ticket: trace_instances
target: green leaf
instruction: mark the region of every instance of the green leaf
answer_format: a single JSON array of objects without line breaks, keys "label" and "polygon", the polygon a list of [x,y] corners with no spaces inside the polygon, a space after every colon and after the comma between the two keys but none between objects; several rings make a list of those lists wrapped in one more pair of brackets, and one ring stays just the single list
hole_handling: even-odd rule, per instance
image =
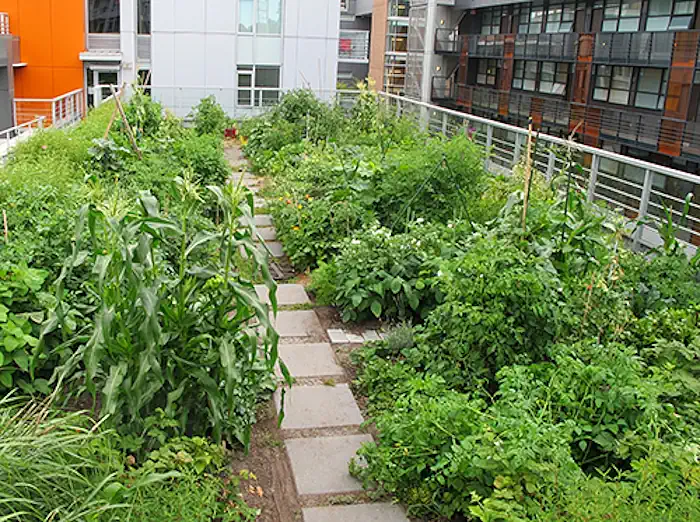
[{"label": "green leaf", "polygon": [[0,385],[2,385],[6,387],[7,388],[11,388],[13,382],[12,373],[8,371],[0,371]]},{"label": "green leaf", "polygon": [[13,360],[22,371],[27,372],[29,367],[29,358],[27,354],[24,350],[18,350],[13,353]]},{"label": "green leaf", "polygon": [[4,338],[4,345],[6,349],[6,351],[11,352],[13,351],[19,347],[23,344],[18,338],[11,335],[8,336]]},{"label": "green leaf", "polygon": [[0,353],[0,367],[2,367],[4,363],[5,359],[4,353],[1,350]]},{"label": "green leaf", "polygon": [[402,285],[402,280],[399,278],[394,278],[391,283],[390,286],[391,291],[395,294],[399,293],[401,289]]},{"label": "green leaf", "polygon": [[378,318],[381,316],[382,310],[382,306],[380,302],[376,300],[372,302],[371,306],[371,310],[374,315]]}]

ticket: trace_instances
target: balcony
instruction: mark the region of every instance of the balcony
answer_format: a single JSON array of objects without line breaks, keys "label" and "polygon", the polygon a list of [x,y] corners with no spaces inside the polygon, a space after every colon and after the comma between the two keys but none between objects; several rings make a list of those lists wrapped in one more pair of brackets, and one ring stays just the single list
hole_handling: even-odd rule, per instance
[{"label": "balcony", "polygon": [[340,62],[361,63],[369,63],[369,31],[357,30],[341,30],[339,35],[338,52],[338,58]]},{"label": "balcony", "polygon": [[87,41],[87,51],[80,54],[81,61],[100,62],[120,62],[122,58],[121,49],[120,34],[116,33],[107,33],[103,34],[93,33],[89,33]]},{"label": "balcony", "polygon": [[7,13],[0,13],[0,35],[7,35],[11,34],[10,27],[10,23],[9,14]]},{"label": "balcony", "polygon": [[461,51],[461,44],[459,37],[458,30],[456,29],[437,28],[435,34],[435,52],[438,54],[459,54]]},{"label": "balcony", "polygon": [[454,76],[448,76],[450,77],[436,75],[432,77],[431,92],[431,99],[434,101],[449,105],[456,104],[457,96],[456,84],[454,80]]},{"label": "balcony", "polygon": [[520,34],[478,35],[466,35],[461,38],[461,50],[467,57],[486,58],[506,58],[560,61],[574,61],[578,59],[603,64],[618,64],[667,67],[674,61],[683,60],[686,56],[693,65],[698,42],[699,31],[681,31],[675,32],[600,33],[592,34],[562,33]]},{"label": "balcony", "polygon": [[524,124],[530,116],[537,126],[558,127],[564,135],[575,131],[584,138],[610,140],[672,155],[695,159],[700,158],[700,125],[693,122],[681,122],[677,120],[666,118],[659,114],[635,110],[616,109],[609,106],[589,105],[574,103],[546,95],[530,94],[513,91],[505,91],[475,86],[459,85],[456,90],[457,104],[470,112],[480,112],[493,116],[501,116],[512,122],[519,122]]}]

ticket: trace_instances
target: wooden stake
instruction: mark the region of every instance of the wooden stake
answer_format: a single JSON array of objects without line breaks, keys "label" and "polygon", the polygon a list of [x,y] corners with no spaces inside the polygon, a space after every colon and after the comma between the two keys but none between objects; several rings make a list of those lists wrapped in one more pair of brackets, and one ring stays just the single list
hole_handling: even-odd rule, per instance
[{"label": "wooden stake", "polygon": [[528,209],[531,180],[532,152],[532,136],[533,122],[532,117],[530,117],[528,127],[528,136],[527,147],[526,164],[524,186],[524,198],[523,205],[522,224],[523,232],[526,232],[526,218]]},{"label": "wooden stake", "polygon": [[117,95],[114,86],[110,84],[110,88],[113,96],[114,96],[117,107],[122,118],[129,138],[133,148],[136,152],[139,159],[142,159],[142,153],[138,146],[134,135],[126,116],[120,99]]},{"label": "wooden stake", "polygon": [[4,208],[2,212],[3,214],[4,234],[5,244],[9,243],[9,236],[7,220],[7,215],[5,210]]}]

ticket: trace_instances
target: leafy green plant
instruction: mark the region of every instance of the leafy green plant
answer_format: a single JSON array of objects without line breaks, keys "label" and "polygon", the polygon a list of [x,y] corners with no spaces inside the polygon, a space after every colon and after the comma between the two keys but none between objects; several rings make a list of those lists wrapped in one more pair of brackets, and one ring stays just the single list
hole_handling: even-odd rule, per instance
[{"label": "leafy green plant", "polygon": [[[216,199],[222,225],[215,231],[196,230],[190,219],[202,201],[197,186],[185,178],[177,181],[183,205],[181,215],[165,217],[160,213],[157,200],[147,192],[141,195],[138,211],[125,211],[114,205],[84,207],[76,229],[76,245],[56,283],[58,306],[43,330],[44,337],[59,327],[66,340],[56,351],[75,345],[71,358],[56,371],[60,382],[71,382],[71,392],[79,394],[83,385],[95,397],[100,394],[100,414],[123,435],[134,437],[148,448],[154,443],[147,438],[144,420],[160,409],[177,422],[179,434],[212,435],[216,441],[223,438],[247,446],[258,394],[272,388],[271,372],[277,360],[277,339],[266,308],[258,299],[251,282],[240,278],[233,261],[239,249],[244,249],[272,291],[274,287],[264,256],[253,244],[252,215],[252,195],[233,185],[208,187]],[[90,279],[85,282],[96,299],[93,315],[75,332],[67,319],[71,310],[63,287],[73,271],[89,259],[92,266]],[[164,256],[164,244],[177,243],[180,254],[171,265]],[[211,246],[216,248],[203,264],[193,264],[194,254]],[[250,321],[259,323],[257,334]]]},{"label": "leafy green plant", "polygon": [[93,146],[88,150],[91,160],[91,165],[105,173],[115,175],[123,171],[125,167],[124,156],[129,155],[131,151],[124,147],[118,146],[112,139],[96,139],[93,140]]},{"label": "leafy green plant", "polygon": [[197,181],[201,184],[223,184],[231,173],[230,168],[223,155],[222,139],[218,136],[208,135],[195,136],[190,133],[172,144],[176,156],[181,164],[189,168],[195,173]]},{"label": "leafy green plant", "polygon": [[218,103],[215,96],[212,95],[202,99],[199,103],[193,110],[193,117],[195,132],[199,135],[207,134],[214,135],[221,138],[227,125],[227,117],[223,109]]}]

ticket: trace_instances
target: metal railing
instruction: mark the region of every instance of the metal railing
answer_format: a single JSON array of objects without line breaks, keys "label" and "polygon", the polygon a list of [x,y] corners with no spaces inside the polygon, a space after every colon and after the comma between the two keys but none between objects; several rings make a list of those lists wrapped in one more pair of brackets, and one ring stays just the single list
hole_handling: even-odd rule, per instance
[{"label": "metal railing", "polygon": [[456,101],[456,84],[454,80],[454,76],[444,76],[436,75],[432,77],[431,84],[431,96],[433,100],[440,101]]},{"label": "metal railing", "polygon": [[456,89],[456,103],[470,111],[481,111],[490,116],[506,116],[512,120],[521,119],[524,123],[531,115],[537,124],[561,127],[567,134],[575,129],[578,134],[595,138],[604,138],[613,139],[618,142],[627,143],[652,151],[674,151],[678,155],[691,158],[700,158],[700,124],[696,122],[682,122],[664,117],[658,113],[619,109],[609,105],[593,105],[574,103],[551,95],[513,91],[504,91],[483,87],[458,85]]},{"label": "metal railing", "polygon": [[348,62],[368,62],[369,58],[369,31],[363,30],[340,30],[338,48],[338,57],[339,61]]},{"label": "metal railing", "polygon": [[[682,213],[685,195],[689,193],[700,194],[700,177],[695,175],[598,148],[568,141],[561,138],[539,133],[532,160],[535,168],[549,179],[566,166],[558,151],[570,146],[583,171],[571,173],[579,189],[585,193],[590,201],[602,202],[609,208],[626,216],[646,223],[630,230],[634,246],[656,247],[663,243],[654,224],[664,218],[664,205],[671,210],[680,240],[686,243],[692,255],[700,243],[700,204],[691,201],[689,214],[683,219]],[[492,172],[509,172],[523,157],[528,135],[527,129],[471,114],[464,113],[395,95],[380,93],[381,98],[396,114],[412,119],[425,130],[450,136],[463,131],[488,150],[484,165]]]},{"label": "metal railing", "polygon": [[9,14],[1,11],[0,16],[0,35],[6,35],[11,34],[10,25],[10,21]]},{"label": "metal railing", "polygon": [[458,33],[458,29],[437,28],[435,32],[435,40],[434,45],[436,53],[456,54],[460,53],[462,45]]},{"label": "metal railing", "polygon": [[33,135],[35,131],[44,128],[44,117],[38,117],[38,118],[14,127],[1,131],[0,132],[0,163],[4,163],[9,155],[11,150],[19,143],[27,139]]},{"label": "metal railing", "polygon": [[572,61],[578,59],[604,64],[619,64],[657,66],[669,66],[674,60],[679,61],[686,57],[687,65],[693,67],[700,37],[700,31],[605,33],[586,34],[564,33],[473,35],[463,35],[460,39],[460,50],[468,57],[503,58],[511,55],[517,59],[530,59]]},{"label": "metal railing", "polygon": [[78,122],[84,117],[86,109],[84,89],[78,89],[52,99],[15,98],[13,101],[15,124],[20,125],[37,118],[42,117],[45,124],[57,128],[67,127]]},{"label": "metal railing", "polygon": [[119,53],[121,49],[120,33],[111,34],[89,33],[87,39],[87,47],[89,52],[96,52],[109,54],[110,53]]}]

